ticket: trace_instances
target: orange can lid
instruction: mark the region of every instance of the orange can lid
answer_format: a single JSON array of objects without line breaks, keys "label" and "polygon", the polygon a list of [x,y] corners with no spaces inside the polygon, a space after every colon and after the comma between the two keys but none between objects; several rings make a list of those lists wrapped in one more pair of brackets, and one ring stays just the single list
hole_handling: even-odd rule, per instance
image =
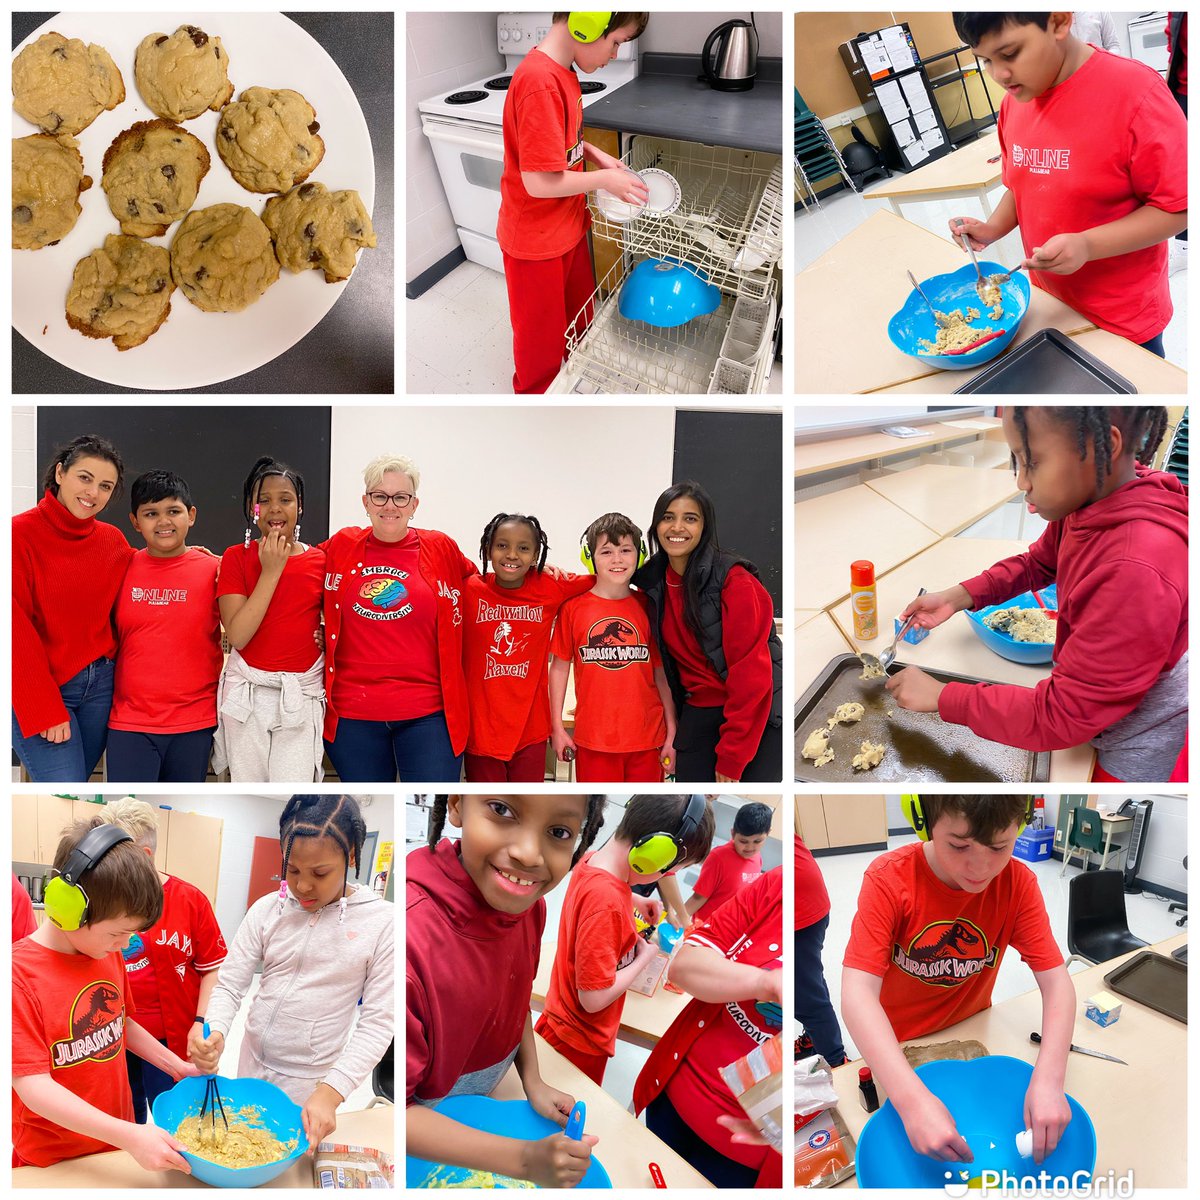
[{"label": "orange can lid", "polygon": [[869,586],[875,582],[875,571],[873,563],[867,560],[861,560],[851,563],[851,581],[854,586]]}]

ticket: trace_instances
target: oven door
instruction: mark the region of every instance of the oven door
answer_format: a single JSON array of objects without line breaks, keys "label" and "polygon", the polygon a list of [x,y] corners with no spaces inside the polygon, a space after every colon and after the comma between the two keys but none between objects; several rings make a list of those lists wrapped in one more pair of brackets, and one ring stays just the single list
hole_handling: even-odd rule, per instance
[{"label": "oven door", "polygon": [[455,223],[459,228],[495,242],[500,206],[500,181],[503,168],[503,137],[501,127],[464,120],[443,118],[426,114],[422,116],[423,132],[430,141],[440,176]]}]

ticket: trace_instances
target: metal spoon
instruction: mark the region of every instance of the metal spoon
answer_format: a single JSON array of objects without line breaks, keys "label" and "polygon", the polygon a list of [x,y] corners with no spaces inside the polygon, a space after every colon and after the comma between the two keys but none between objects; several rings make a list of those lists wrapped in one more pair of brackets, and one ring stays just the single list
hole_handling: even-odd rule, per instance
[{"label": "metal spoon", "polygon": [[[887,670],[895,660],[897,643],[908,631],[912,626],[916,617],[915,612],[904,623],[897,632],[890,646],[877,657],[869,652],[860,652],[859,656],[864,665],[865,670],[872,672],[872,678],[875,671],[880,671],[880,677],[885,677]],[[922,587],[918,593],[918,598],[926,593],[926,589]]]},{"label": "metal spoon", "polygon": [[911,271],[906,272],[914,288],[918,293],[929,308],[934,317],[935,321],[939,326],[946,327],[950,325],[950,319],[936,310],[913,275]]},{"label": "metal spoon", "polygon": [[977,272],[976,290],[982,301],[986,282],[980,268],[974,251],[969,238],[960,223],[959,230],[959,236],[965,249],[966,249]]}]

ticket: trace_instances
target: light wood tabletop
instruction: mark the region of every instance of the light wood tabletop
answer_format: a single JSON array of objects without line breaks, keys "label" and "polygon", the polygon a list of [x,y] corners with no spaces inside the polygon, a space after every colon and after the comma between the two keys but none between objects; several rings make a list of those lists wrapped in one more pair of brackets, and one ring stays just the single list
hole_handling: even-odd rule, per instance
[{"label": "light wood tabletop", "polygon": [[816,618],[800,626],[796,631],[796,684],[798,696],[804,691],[830,660],[842,654],[855,652],[852,643],[841,632],[829,613],[820,613]]},{"label": "light wood tabletop", "polygon": [[923,464],[909,469],[883,474],[867,481],[866,486],[941,535],[952,536],[1021,493],[1014,477],[1006,472],[968,467]]},{"label": "light wood tabletop", "polygon": [[931,163],[873,186],[863,194],[869,199],[881,198],[918,201],[922,199],[945,198],[950,194],[981,191],[997,183],[1001,180],[1001,161],[987,161],[1000,155],[998,134],[993,129],[970,143]]},{"label": "light wood tabletop", "polygon": [[917,437],[903,437],[874,430],[844,434],[819,440],[796,442],[794,449],[794,474],[797,478],[878,459],[883,459],[956,443],[970,443],[979,438],[981,430],[948,423],[935,423],[916,427],[921,431]]}]

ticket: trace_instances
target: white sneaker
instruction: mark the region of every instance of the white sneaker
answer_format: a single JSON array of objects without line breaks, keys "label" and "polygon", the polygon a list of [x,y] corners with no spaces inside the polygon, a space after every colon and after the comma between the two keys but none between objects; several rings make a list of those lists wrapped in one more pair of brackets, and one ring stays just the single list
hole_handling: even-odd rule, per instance
[{"label": "white sneaker", "polygon": [[1169,276],[1173,276],[1179,272],[1187,270],[1187,242],[1172,238],[1170,242],[1169,255]]}]

